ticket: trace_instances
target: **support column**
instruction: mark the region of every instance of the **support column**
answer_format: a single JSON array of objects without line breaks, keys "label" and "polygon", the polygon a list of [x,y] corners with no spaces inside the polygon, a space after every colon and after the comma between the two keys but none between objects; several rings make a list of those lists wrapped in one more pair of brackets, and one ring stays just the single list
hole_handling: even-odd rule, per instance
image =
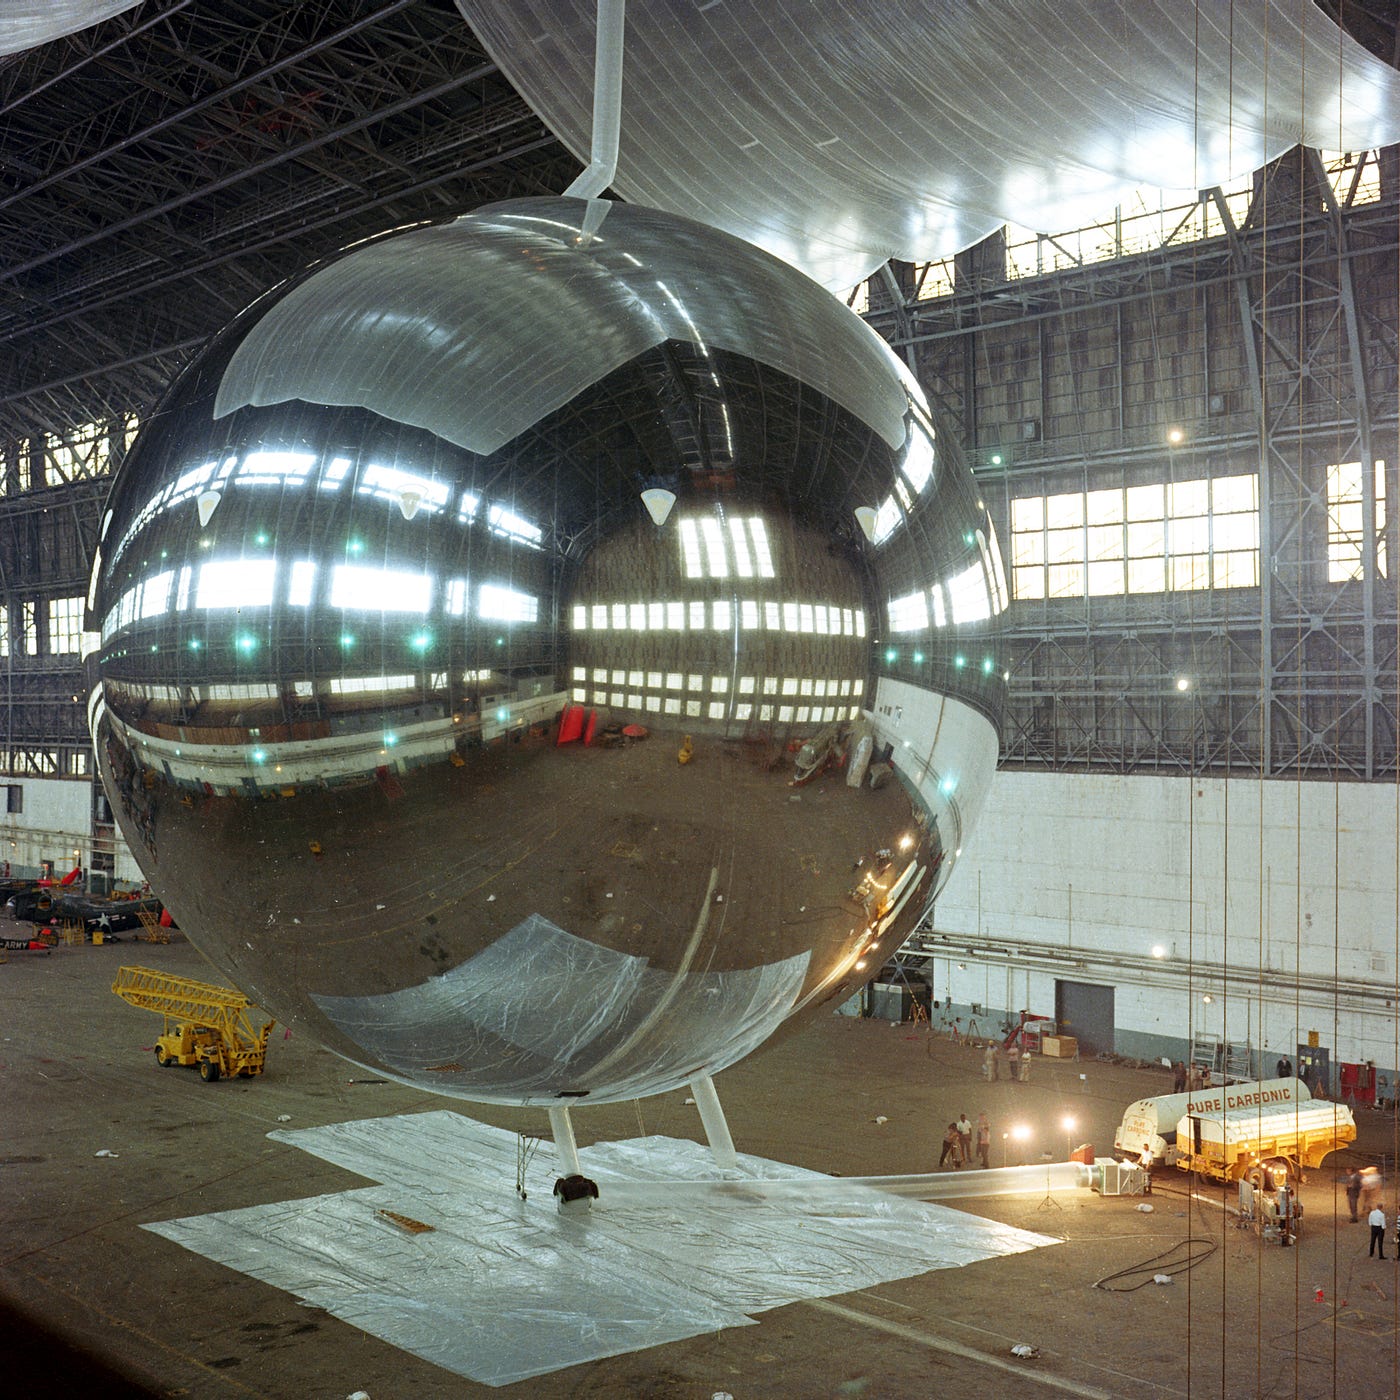
[{"label": "support column", "polygon": [[561,1177],[582,1175],[576,1142],[567,1106],[549,1107],[548,1114],[555,1145],[558,1169]]},{"label": "support column", "polygon": [[737,1166],[737,1156],[730,1132],[711,1077],[707,1073],[691,1078],[690,1083],[701,1118],[708,1142],[717,1165],[723,1169]]}]

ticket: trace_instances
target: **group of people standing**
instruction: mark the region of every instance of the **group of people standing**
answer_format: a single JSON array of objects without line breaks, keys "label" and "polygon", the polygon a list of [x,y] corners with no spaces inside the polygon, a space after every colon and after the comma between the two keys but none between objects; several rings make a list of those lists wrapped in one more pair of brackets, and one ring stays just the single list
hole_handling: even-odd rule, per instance
[{"label": "group of people standing", "polygon": [[941,1170],[949,1160],[954,1169],[959,1169],[972,1158],[974,1132],[976,1141],[976,1152],[983,1169],[990,1169],[991,1128],[986,1112],[979,1113],[975,1126],[963,1111],[957,1120],[948,1124],[938,1165]]},{"label": "group of people standing", "polygon": [[1021,1046],[1017,1038],[1004,1051],[1001,1043],[989,1039],[984,1052],[984,1077],[989,1083],[1000,1080],[1004,1053],[1007,1064],[1009,1079],[1024,1083],[1029,1081],[1031,1052]]}]

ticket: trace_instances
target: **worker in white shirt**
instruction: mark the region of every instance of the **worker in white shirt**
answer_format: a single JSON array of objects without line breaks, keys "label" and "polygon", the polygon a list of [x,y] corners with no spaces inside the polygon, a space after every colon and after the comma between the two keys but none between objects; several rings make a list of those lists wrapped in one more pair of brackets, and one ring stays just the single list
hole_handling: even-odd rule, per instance
[{"label": "worker in white shirt", "polygon": [[1386,1214],[1382,1206],[1378,1205],[1369,1213],[1370,1235],[1370,1247],[1367,1257],[1376,1256],[1384,1260],[1384,1241],[1386,1222]]}]

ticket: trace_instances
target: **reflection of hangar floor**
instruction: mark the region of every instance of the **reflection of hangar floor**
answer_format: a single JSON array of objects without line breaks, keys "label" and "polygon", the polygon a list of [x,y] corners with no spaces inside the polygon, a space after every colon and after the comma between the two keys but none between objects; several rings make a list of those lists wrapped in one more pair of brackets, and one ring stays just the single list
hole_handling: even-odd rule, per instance
[{"label": "reflection of hangar floor", "polygon": [[[850,788],[839,771],[794,787],[792,757],[776,746],[699,737],[692,763],[680,765],[674,734],[619,749],[556,747],[544,736],[470,752],[460,767],[445,762],[356,788],[266,798],[174,796],[158,782],[152,791],[161,888],[184,925],[224,931],[230,977],[252,996],[264,995],[294,1024],[322,1023],[321,1036],[361,1062],[406,1071],[380,1041],[338,1034],[321,1016],[334,998],[380,998],[423,987],[489,950],[540,1019],[559,1026],[558,1043],[536,1029],[526,1042],[443,1045],[429,1064],[461,1065],[465,1089],[515,1103],[535,1090],[650,1091],[686,1080],[654,1069],[657,1057],[639,1040],[626,1060],[608,1040],[628,1041],[628,1016],[609,1005],[596,1017],[597,1043],[561,1048],[579,1008],[621,990],[624,957],[667,990],[670,1040],[691,1046],[691,1063],[728,1064],[787,1014],[799,996],[837,997],[863,980],[853,967],[885,897],[891,910],[880,922],[886,950],[901,942],[928,888],[931,842],[899,780],[873,790]],[[581,961],[576,984],[556,951],[565,936],[622,955],[597,968]],[[723,1005],[751,1005],[760,1030],[728,1046]],[[853,894],[887,848],[880,893]],[[309,995],[295,1008],[276,993],[290,982]],[[625,1010],[636,1020],[659,1000],[648,992]],[[530,1019],[510,1007],[491,1024],[512,1026]],[[763,975],[771,973],[783,993],[760,996]],[[531,936],[544,919],[554,938]],[[525,1074],[516,1054],[539,1068]]]},{"label": "reflection of hangar floor", "polygon": [[[268,1134],[458,1106],[392,1084],[378,1084],[299,1038],[274,1032],[264,1079],[203,1085],[192,1070],[158,1069],[150,1050],[160,1020],[119,1002],[108,990],[116,966],[137,961],[193,976],[208,975],[198,954],[181,942],[58,949],[49,958],[12,953],[3,968],[6,1021],[0,1043],[0,1323],[6,1380],[17,1395],[128,1394],[107,1378],[74,1385],[75,1344],[137,1373],[155,1396],[184,1393],[196,1400],[336,1400],[360,1388],[376,1399],[524,1395],[532,1400],[708,1400],[718,1390],[739,1400],[1050,1400],[1061,1395],[1162,1399],[1195,1391],[1242,1400],[1292,1394],[1389,1394],[1394,1339],[1357,1328],[1357,1317],[1393,1320],[1396,1265],[1367,1260],[1364,1225],[1351,1225],[1327,1170],[1304,1187],[1305,1232],[1295,1251],[1264,1248],[1219,1211],[1159,1189],[1151,1216],[1129,1199],[1062,1197],[1062,1211],[1031,1196],[965,1203],[958,1210],[1066,1242],[1014,1256],[925,1273],[910,1239],[909,1275],[870,1286],[844,1263],[836,1281],[798,1276],[790,1286],[797,1300],[733,1326],[582,1364],[492,1391],[142,1228],[146,1225],[298,1199],[380,1191],[380,1178],[357,1175]],[[740,1151],[835,1175],[928,1171],[937,1163],[941,1126],[961,1109],[987,1109],[999,1131],[1023,1118],[1062,1157],[1067,1104],[1102,1149],[1125,1103],[1161,1087],[1161,1075],[1092,1063],[1036,1061],[1032,1083],[984,1085],[978,1053],[903,1028],[829,1015],[716,1080]],[[580,1141],[700,1136],[685,1094],[579,1111]],[[1129,1295],[1093,1289],[1094,1281],[1159,1253],[1187,1235],[1205,1235],[1219,1244],[1213,1255],[1169,1289],[1149,1285]],[[543,1129],[543,1114],[471,1107],[471,1114],[502,1128]],[[514,1203],[514,1154],[507,1151],[496,1186],[502,1209]],[[421,1203],[407,1194],[384,1203],[415,1219]],[[1020,1341],[1040,1347],[1041,1357],[1023,1363],[1009,1354]],[[585,1311],[587,1297],[562,1296],[550,1311]],[[31,1380],[26,1367],[41,1365],[55,1389]],[[737,1323],[746,1320],[739,1288],[730,1297]]]}]

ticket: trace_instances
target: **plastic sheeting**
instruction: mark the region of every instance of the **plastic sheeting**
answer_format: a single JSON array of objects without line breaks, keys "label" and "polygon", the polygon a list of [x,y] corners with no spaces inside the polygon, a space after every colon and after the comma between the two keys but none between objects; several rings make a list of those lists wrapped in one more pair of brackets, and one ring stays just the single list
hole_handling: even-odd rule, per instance
[{"label": "plastic sheeting", "polygon": [[14,54],[82,30],[134,7],[140,0],[0,0],[0,54]]},{"label": "plastic sheeting", "polygon": [[[382,1184],[370,1188],[149,1225],[149,1229],[198,1253],[285,1290],[404,1350],[484,1384],[502,1385],[588,1361],[753,1322],[752,1313],[1059,1242],[942,1207],[918,1204],[856,1186],[831,1198],[710,1204],[679,1188],[672,1201],[578,1214],[558,1212],[550,1193],[556,1169],[550,1144],[541,1144],[526,1174],[527,1200],[513,1191],[519,1138],[445,1110],[269,1134]],[[579,1156],[607,1202],[610,1182],[808,1179],[830,1192],[831,1178],[743,1154],[736,1169],[720,1174],[705,1148],[693,1142],[652,1137],[585,1148]],[[434,1228],[408,1235],[376,1213],[388,1209]]]},{"label": "plastic sheeting", "polygon": [[805,953],[755,968],[671,973],[652,967],[645,958],[609,949],[573,935],[536,913],[523,921],[483,952],[443,974],[393,993],[352,997],[312,996],[335,1026],[384,1065],[420,1086],[430,1077],[445,1093],[529,1102],[533,1097],[557,1104],[560,1080],[588,1089],[593,1103],[640,1097],[665,1090],[702,1070],[711,1074],[734,1063],[762,1044],[792,1011],[811,957]]},{"label": "plastic sheeting", "polygon": [[[627,199],[701,219],[765,247],[837,291],[850,288],[890,256],[915,261],[944,256],[979,241],[1006,220],[1049,232],[1103,217],[1137,183],[1195,191],[1256,169],[1299,142],[1331,150],[1364,150],[1400,140],[1400,76],[1342,33],[1310,0],[1239,0],[1217,5],[1150,0],[1127,6],[1096,0],[1010,0],[974,5],[933,0],[884,0],[878,4],[813,4],[798,0],[729,0],[719,5],[678,5],[669,0],[628,0],[619,167],[612,187]],[[456,0],[474,30],[518,90],[583,163],[589,158],[595,0]]]},{"label": "plastic sheeting", "polygon": [[361,246],[288,290],[254,325],[234,353],[219,385],[215,415],[294,400],[366,407],[387,418],[425,428],[471,451],[489,455],[649,348],[668,340],[746,355],[817,388],[899,448],[906,441],[909,396],[926,408],[922,393],[902,369],[891,372],[891,353],[873,332],[785,264],[704,225],[678,225],[651,210],[604,202],[595,207],[608,215],[595,234],[580,233],[591,202],[557,197],[487,206],[450,224],[413,229]]}]

